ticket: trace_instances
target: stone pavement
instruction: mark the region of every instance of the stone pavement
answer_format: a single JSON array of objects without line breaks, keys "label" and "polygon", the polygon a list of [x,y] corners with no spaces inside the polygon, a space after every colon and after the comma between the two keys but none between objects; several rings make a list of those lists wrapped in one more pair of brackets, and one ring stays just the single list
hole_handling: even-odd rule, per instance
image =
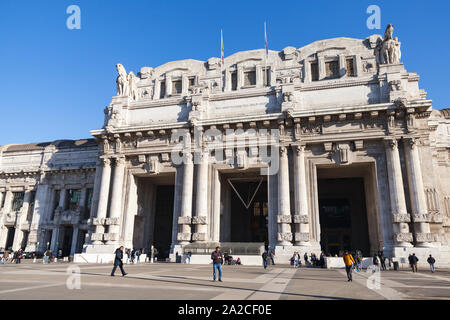
[{"label": "stone pavement", "polygon": [[[306,300],[316,299],[337,300],[360,299],[450,299],[450,270],[438,270],[434,275],[427,270],[423,270],[416,274],[406,270],[381,272],[378,283],[376,277],[364,270],[358,274],[354,274],[354,281],[350,283],[346,281],[345,269],[322,269],[306,268],[294,269],[287,266],[269,267],[266,271],[262,267],[246,266],[224,266],[223,282],[212,282],[212,267],[207,265],[190,265],[167,263],[125,265],[127,277],[122,277],[118,269],[114,278],[110,276],[112,265],[57,263],[49,265],[26,263],[21,265],[9,264],[0,266],[0,300],[17,299],[99,299],[103,300],[116,299],[206,300],[211,299],[230,300],[278,299],[285,300],[299,299]],[[80,289],[69,289],[66,282],[71,279],[67,271],[67,267],[80,267]],[[75,282],[68,281],[73,286]]]}]

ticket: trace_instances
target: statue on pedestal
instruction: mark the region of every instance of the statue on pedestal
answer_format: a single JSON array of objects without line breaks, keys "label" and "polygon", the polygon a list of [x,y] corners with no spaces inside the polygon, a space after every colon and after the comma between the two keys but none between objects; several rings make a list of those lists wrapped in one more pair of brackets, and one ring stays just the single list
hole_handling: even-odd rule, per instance
[{"label": "statue on pedestal", "polygon": [[395,64],[400,63],[401,56],[401,52],[400,47],[401,43],[399,42],[397,37],[393,38],[394,25],[389,24],[385,30],[384,39],[379,41],[376,49],[377,51],[378,63],[383,64]]}]

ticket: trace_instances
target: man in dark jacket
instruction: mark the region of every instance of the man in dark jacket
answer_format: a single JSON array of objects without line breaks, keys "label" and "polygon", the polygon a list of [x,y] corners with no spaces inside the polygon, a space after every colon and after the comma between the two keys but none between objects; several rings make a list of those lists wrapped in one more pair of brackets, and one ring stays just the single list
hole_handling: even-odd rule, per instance
[{"label": "man in dark jacket", "polygon": [[428,264],[429,262],[431,272],[434,273],[435,271],[435,266],[434,268],[435,260],[432,256],[431,254],[430,254],[427,260]]},{"label": "man in dark jacket", "polygon": [[267,267],[268,261],[268,255],[267,251],[264,251],[262,255],[264,269],[268,268]]},{"label": "man in dark jacket", "polygon": [[411,265],[413,272],[418,272],[417,263],[419,260],[415,254],[414,252],[411,257]]},{"label": "man in dark jacket", "polygon": [[218,270],[218,281],[222,282],[221,277],[222,279],[222,271],[223,257],[221,252],[220,251],[220,247],[216,247],[216,250],[211,254],[211,258],[213,261],[213,281],[216,281],[216,270]]},{"label": "man in dark jacket", "polygon": [[379,251],[378,253],[379,261],[380,259],[381,268],[382,270],[386,270],[386,266],[385,261],[386,259],[384,255],[383,251]]},{"label": "man in dark jacket", "polygon": [[115,271],[118,265],[122,273],[122,276],[125,276],[127,273],[124,271],[123,266],[123,261],[122,263],[123,255],[123,251],[124,247],[122,246],[117,249],[116,248],[115,255],[114,266],[111,273],[111,276],[114,276]]}]

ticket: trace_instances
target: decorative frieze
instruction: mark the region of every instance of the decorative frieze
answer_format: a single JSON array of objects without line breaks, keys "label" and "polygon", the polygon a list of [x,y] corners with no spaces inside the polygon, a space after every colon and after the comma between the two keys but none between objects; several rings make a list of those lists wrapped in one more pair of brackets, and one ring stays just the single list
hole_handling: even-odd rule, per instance
[{"label": "decorative frieze", "polygon": [[292,241],[292,233],[288,232],[289,233],[278,232],[278,241],[281,242],[285,241],[290,242]]},{"label": "decorative frieze", "polygon": [[206,241],[207,239],[207,234],[205,233],[193,233],[192,238],[193,241]]},{"label": "decorative frieze", "polygon": [[412,242],[413,240],[413,238],[412,233],[395,233],[394,236],[394,240],[397,242]]},{"label": "decorative frieze", "polygon": [[115,217],[113,218],[106,218],[104,224],[107,225],[120,225],[120,219],[119,217]]},{"label": "decorative frieze", "polygon": [[277,215],[277,223],[291,223],[292,221],[292,216],[290,215]]},{"label": "decorative frieze", "polygon": [[104,225],[105,223],[105,218],[93,218],[92,223],[92,224],[96,226],[100,225]]},{"label": "decorative frieze", "polygon": [[191,224],[192,218],[189,216],[182,216],[178,217],[178,224]]},{"label": "decorative frieze", "polygon": [[308,224],[309,223],[309,219],[308,215],[303,215],[298,214],[294,215],[294,223]]},{"label": "decorative frieze", "polygon": [[119,234],[117,233],[105,233],[103,237],[105,241],[118,241],[119,239]]},{"label": "decorative frieze", "polygon": [[308,242],[309,240],[309,233],[300,232],[296,232],[298,233],[295,233],[295,241],[298,242],[302,241],[303,242]]},{"label": "decorative frieze", "polygon": [[189,233],[178,233],[177,236],[177,240],[180,241],[190,241],[191,239],[191,234]]},{"label": "decorative frieze", "polygon": [[94,241],[103,241],[104,235],[103,233],[92,233],[91,236],[91,240]]},{"label": "decorative frieze", "polygon": [[431,222],[431,215],[429,214],[412,214],[412,218],[413,222],[417,223],[420,222]]},{"label": "decorative frieze", "polygon": [[206,225],[207,223],[207,216],[194,216],[192,219],[192,224],[197,224]]},{"label": "decorative frieze", "polygon": [[431,233],[415,233],[415,237],[417,242],[419,243],[430,242],[434,242],[433,234]]},{"label": "decorative frieze", "polygon": [[411,222],[411,219],[410,214],[393,214],[392,219],[394,223],[404,223]]}]

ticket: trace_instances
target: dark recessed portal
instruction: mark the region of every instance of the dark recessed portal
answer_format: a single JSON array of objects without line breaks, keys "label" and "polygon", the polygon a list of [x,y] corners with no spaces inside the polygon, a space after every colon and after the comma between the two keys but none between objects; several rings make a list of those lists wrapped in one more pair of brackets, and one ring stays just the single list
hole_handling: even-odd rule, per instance
[{"label": "dark recessed portal", "polygon": [[263,242],[268,246],[268,228],[267,226],[268,220],[267,181],[263,180],[249,181],[242,181],[230,179],[232,185],[231,196],[231,242]]},{"label": "dark recessed portal", "polygon": [[63,234],[62,249],[62,253],[63,257],[69,256],[70,254],[72,242],[73,231],[73,227],[64,227]]},{"label": "dark recessed portal", "polygon": [[15,228],[13,227],[8,227],[7,230],[8,230],[7,234],[7,238],[5,246],[5,249],[9,249],[12,248],[14,240],[15,232]]},{"label": "dark recessed portal", "polygon": [[169,257],[172,234],[173,213],[174,191],[174,186],[161,185],[163,186],[157,186],[155,211],[154,246],[158,250],[157,259],[163,261]]},{"label": "dark recessed portal", "polygon": [[318,179],[318,185],[319,207],[320,216],[321,238],[321,246],[324,251],[332,256],[336,255],[341,256],[344,250],[354,251],[359,250],[367,257],[370,253],[370,248],[368,230],[368,226],[364,182],[363,178],[340,178],[338,179]]}]

